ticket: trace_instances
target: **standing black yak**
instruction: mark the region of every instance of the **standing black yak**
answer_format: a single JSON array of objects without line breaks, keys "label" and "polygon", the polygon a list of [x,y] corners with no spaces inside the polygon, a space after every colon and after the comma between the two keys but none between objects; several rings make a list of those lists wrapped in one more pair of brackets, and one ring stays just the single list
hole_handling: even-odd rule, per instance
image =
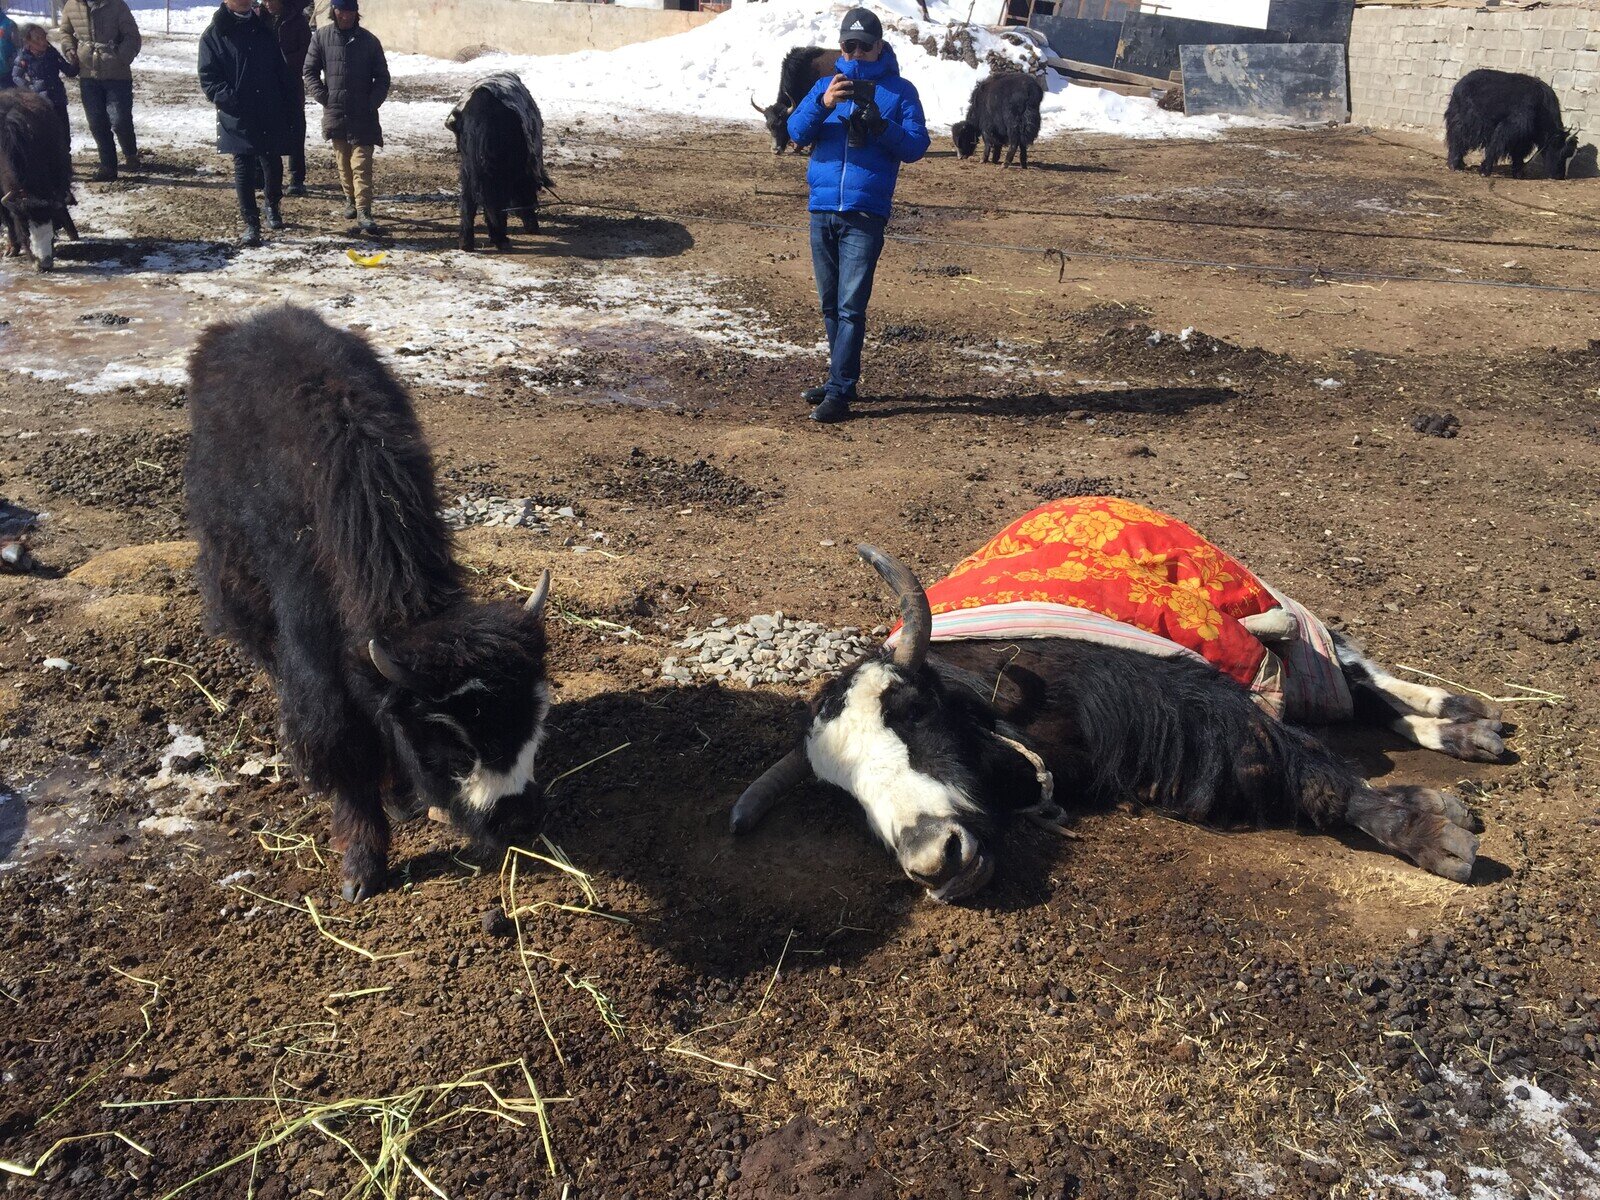
[{"label": "standing black yak", "polygon": [[1005,165],[1010,165],[1019,153],[1022,169],[1028,166],[1028,149],[1038,136],[1041,124],[1041,105],[1045,90],[1032,76],[1009,72],[989,77],[977,84],[971,94],[965,119],[953,125],[952,134],[959,158],[966,159],[973,155],[980,135],[984,144],[983,162],[1000,164],[1000,150],[1006,148]]},{"label": "standing black yak", "polygon": [[1533,76],[1490,69],[1476,69],[1463,76],[1454,87],[1446,111],[1448,165],[1451,170],[1464,170],[1466,153],[1477,148],[1485,151],[1479,172],[1488,177],[1502,157],[1510,158],[1512,177],[1522,178],[1526,159],[1537,148],[1550,179],[1565,179],[1569,161],[1577,149],[1577,136],[1564,128],[1558,99],[1550,85]]},{"label": "standing black yak", "polygon": [[1492,702],[1394,678],[1237,561],[1174,518],[1114,497],[1080,497],[1056,501],[1021,517],[927,592],[907,566],[871,546],[859,550],[898,597],[904,625],[885,646],[826,683],[815,697],[799,744],[744,792],[731,815],[734,833],[748,831],[787,790],[813,775],[850,793],[907,875],[943,902],[981,890],[994,872],[998,825],[1012,815],[1058,829],[1069,819],[1058,800],[1141,801],[1178,817],[1207,821],[1302,816],[1321,829],[1353,827],[1433,873],[1464,883],[1474,869],[1480,825],[1461,800],[1448,792],[1413,786],[1372,787],[1316,737],[1287,723],[1363,719],[1459,759],[1491,761],[1503,755],[1505,729]]},{"label": "standing black yak", "polygon": [[352,901],[381,888],[390,836],[386,805],[404,813],[439,806],[475,841],[499,846],[542,811],[533,769],[550,701],[543,668],[548,571],[527,604],[471,602],[439,511],[430,456],[406,392],[359,336],[332,328],[308,310],[285,307],[205,330],[190,360],[191,444],[185,468],[187,501],[200,547],[197,574],[209,630],[232,639],[272,677],[280,708],[280,735],[307,787],[332,795],[334,842],[343,853],[344,895]]},{"label": "standing black yak", "polygon": [[475,218],[481,208],[489,240],[499,250],[511,246],[506,232],[508,212],[519,212],[528,232],[538,232],[538,191],[554,186],[544,166],[543,122],[537,104],[517,74],[507,71],[494,73],[474,83],[446,119],[445,126],[454,133],[459,157],[460,249],[475,249]]},{"label": "standing black yak", "polygon": [[[774,154],[781,154],[790,146],[787,120],[799,103],[819,80],[833,73],[839,50],[816,46],[791,47],[782,61],[777,97],[773,104],[763,107],[752,96],[751,105],[761,114],[774,143]],[[796,145],[797,154],[806,148]]]},{"label": "standing black yak", "polygon": [[76,202],[71,192],[72,168],[58,114],[47,97],[18,88],[0,91],[0,209],[4,209],[8,256],[20,255],[27,244],[41,272],[53,268],[55,228],[62,227],[73,240],[78,236],[67,207]]}]

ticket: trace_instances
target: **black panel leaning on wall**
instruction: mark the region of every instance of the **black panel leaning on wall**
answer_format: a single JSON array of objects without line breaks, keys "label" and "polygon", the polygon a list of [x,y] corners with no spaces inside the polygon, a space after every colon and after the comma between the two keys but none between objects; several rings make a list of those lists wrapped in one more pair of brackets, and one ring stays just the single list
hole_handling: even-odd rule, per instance
[{"label": "black panel leaning on wall", "polygon": [[1288,43],[1289,35],[1276,31],[1140,13],[1129,15],[1124,22],[1115,68],[1157,78],[1165,78],[1179,69],[1179,47],[1185,45]]},{"label": "black panel leaning on wall", "polygon": [[1348,43],[1356,0],[1270,0],[1267,21],[1267,29],[1286,34],[1292,43]]},{"label": "black panel leaning on wall", "polygon": [[1115,63],[1122,27],[1121,21],[1045,16],[1036,15],[1030,21],[1030,26],[1044,35],[1055,57],[1111,68]]}]

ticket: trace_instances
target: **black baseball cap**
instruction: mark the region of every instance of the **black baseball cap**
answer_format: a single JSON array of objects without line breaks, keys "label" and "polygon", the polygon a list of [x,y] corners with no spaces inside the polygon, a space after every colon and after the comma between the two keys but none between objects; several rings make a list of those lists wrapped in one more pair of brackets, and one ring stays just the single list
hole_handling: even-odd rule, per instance
[{"label": "black baseball cap", "polygon": [[841,26],[840,37],[841,46],[846,41],[855,40],[875,44],[883,39],[883,28],[880,19],[871,11],[861,6],[849,10],[845,15]]}]

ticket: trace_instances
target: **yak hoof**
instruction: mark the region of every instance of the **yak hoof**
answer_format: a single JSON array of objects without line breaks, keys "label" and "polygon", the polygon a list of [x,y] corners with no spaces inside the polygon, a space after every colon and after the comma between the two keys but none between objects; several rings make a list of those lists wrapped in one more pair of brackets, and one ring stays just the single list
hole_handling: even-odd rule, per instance
[{"label": "yak hoof", "polygon": [[1416,864],[1432,873],[1459,883],[1466,883],[1470,879],[1478,850],[1479,838],[1447,817],[1438,816],[1422,819],[1418,829],[1418,847],[1412,856]]},{"label": "yak hoof", "polygon": [[1452,694],[1444,700],[1439,710],[1438,715],[1449,720],[1468,720],[1472,719],[1492,721],[1499,721],[1502,716],[1502,708],[1484,698],[1467,695]]},{"label": "yak hoof", "polygon": [[361,902],[376,896],[381,889],[381,885],[378,881],[370,880],[344,879],[340,893],[346,902],[352,904]]},{"label": "yak hoof", "polygon": [[1439,727],[1440,748],[1444,753],[1463,761],[1493,762],[1501,760],[1505,754],[1505,744],[1497,722],[1465,720],[1449,722]]},{"label": "yak hoof", "polygon": [[1460,799],[1452,793],[1419,787],[1401,787],[1387,793],[1390,800],[1408,813],[1402,827],[1403,844],[1397,848],[1426,870],[1459,883],[1468,882],[1477,855],[1479,842],[1475,832],[1482,830],[1482,824]]}]

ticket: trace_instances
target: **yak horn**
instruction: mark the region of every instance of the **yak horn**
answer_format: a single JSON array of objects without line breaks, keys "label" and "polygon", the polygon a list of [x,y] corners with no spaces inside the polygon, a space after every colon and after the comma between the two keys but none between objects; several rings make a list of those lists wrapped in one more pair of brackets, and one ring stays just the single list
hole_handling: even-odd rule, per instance
[{"label": "yak horn", "polygon": [[539,581],[524,607],[524,611],[535,619],[541,619],[548,596],[551,582],[551,572],[547,567],[542,573]]},{"label": "yak horn", "polygon": [[397,662],[377,639],[373,637],[368,644],[369,656],[374,666],[383,677],[396,685],[409,691],[421,691],[420,682],[414,674]]},{"label": "yak horn", "polygon": [[915,670],[923,661],[931,635],[931,612],[925,591],[912,570],[896,559],[875,547],[865,544],[857,546],[860,556],[873,567],[895,593],[901,610],[902,627],[893,657],[895,665],[906,670]]},{"label": "yak horn", "polygon": [[730,831],[736,835],[747,832],[756,826],[783,795],[805,780],[810,775],[810,765],[803,749],[797,748],[788,753],[745,789],[734,806],[730,818]]},{"label": "yak horn", "polygon": [[751,100],[752,107],[759,113],[765,114],[765,109],[757,102],[752,95]]}]

